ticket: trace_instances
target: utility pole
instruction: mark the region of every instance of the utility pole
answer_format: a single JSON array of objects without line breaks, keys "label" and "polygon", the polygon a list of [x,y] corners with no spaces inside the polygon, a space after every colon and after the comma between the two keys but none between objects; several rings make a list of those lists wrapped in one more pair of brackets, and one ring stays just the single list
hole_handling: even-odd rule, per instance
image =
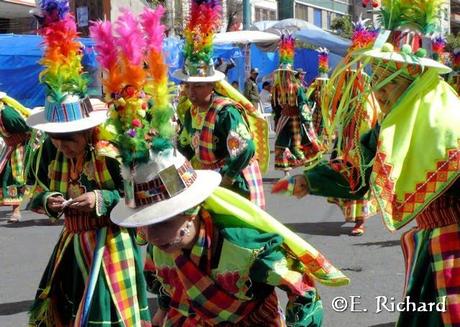
[{"label": "utility pole", "polygon": [[243,29],[245,30],[249,30],[251,23],[251,5],[250,0],[243,0]]}]

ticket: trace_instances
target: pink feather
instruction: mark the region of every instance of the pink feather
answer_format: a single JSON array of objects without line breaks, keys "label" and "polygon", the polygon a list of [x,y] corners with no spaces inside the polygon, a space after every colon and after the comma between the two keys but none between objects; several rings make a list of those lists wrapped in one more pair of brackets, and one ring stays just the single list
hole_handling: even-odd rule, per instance
[{"label": "pink feather", "polygon": [[109,70],[116,65],[117,61],[117,50],[116,41],[113,35],[112,30],[112,25],[110,21],[98,21],[90,26],[90,35],[95,41],[95,47],[97,54],[98,60],[101,64],[103,68]]},{"label": "pink feather", "polygon": [[117,43],[125,57],[131,64],[136,66],[142,64],[143,55],[144,49],[145,51],[146,42],[144,38],[142,28],[141,30],[140,25],[133,13],[125,8],[121,8],[121,14],[116,22],[116,27],[115,29],[118,35]]},{"label": "pink feather", "polygon": [[153,50],[157,52],[161,52],[162,48],[162,43],[164,36],[165,26],[161,24],[161,19],[165,11],[163,6],[159,5],[155,10],[147,8],[141,15],[141,23],[145,32],[146,36],[146,46],[149,50]]}]

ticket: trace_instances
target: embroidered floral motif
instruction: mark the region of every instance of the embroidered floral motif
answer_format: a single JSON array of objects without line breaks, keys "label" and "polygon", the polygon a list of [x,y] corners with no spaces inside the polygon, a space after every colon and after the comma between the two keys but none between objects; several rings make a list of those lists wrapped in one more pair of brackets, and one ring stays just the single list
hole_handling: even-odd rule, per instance
[{"label": "embroidered floral motif", "polygon": [[192,138],[191,141],[191,145],[194,150],[195,148],[195,151],[199,148],[200,134],[198,131],[194,133]]},{"label": "embroidered floral motif", "polygon": [[180,282],[176,269],[167,266],[163,266],[165,267],[157,268],[157,275],[162,284],[168,292],[171,292],[173,288],[174,289],[178,289],[182,288],[182,284]]},{"label": "embroidered floral motif", "polygon": [[247,145],[247,140],[245,139],[239,134],[233,131],[230,131],[227,138],[227,149],[230,155],[231,158],[236,157],[239,155],[246,149]]},{"label": "embroidered floral motif", "polygon": [[85,163],[83,167],[82,174],[83,174],[87,177],[88,181],[96,180],[95,179],[95,173],[94,164],[90,161],[89,161]]},{"label": "embroidered floral motif", "polygon": [[86,193],[86,188],[83,186],[78,182],[74,183],[69,183],[68,186],[67,191],[67,195],[69,199],[71,198],[73,199],[85,193]]}]

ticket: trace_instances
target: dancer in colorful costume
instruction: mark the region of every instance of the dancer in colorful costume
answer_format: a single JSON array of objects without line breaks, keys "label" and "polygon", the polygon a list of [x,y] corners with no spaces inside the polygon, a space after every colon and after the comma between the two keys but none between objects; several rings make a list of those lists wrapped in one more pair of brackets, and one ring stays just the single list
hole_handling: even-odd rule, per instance
[{"label": "dancer in colorful costume", "polygon": [[274,81],[272,91],[272,105],[274,116],[276,137],[275,144],[275,169],[282,170],[287,174],[290,169],[304,165],[313,165],[322,155],[324,148],[318,139],[312,123],[312,116],[311,103],[307,99],[305,91],[296,77],[296,72],[292,67],[294,61],[295,41],[291,35],[282,35],[280,45],[280,67],[274,73]]},{"label": "dancer in colorful costume", "polygon": [[[439,75],[450,72],[449,68],[433,60],[424,58],[427,52],[422,47],[422,33],[429,33],[434,31],[442,1],[423,2],[407,3],[400,1],[383,1],[382,16],[385,27],[391,30],[390,43],[381,44],[378,37],[374,49],[362,52],[353,61],[372,64],[372,86],[363,96],[373,91],[385,116],[380,124],[362,138],[360,149],[362,156],[361,187],[353,193],[344,177],[326,165],[322,165],[297,177],[294,186],[294,194],[300,197],[308,193],[326,196],[337,196],[343,198],[357,198],[371,189],[378,202],[386,227],[392,231],[401,228],[415,219],[417,226],[402,235],[402,245],[406,266],[405,295],[421,309],[429,303],[437,303],[440,309],[445,305],[445,310],[406,310],[400,313],[397,326],[460,326],[460,294],[458,286],[460,282],[460,182],[460,101],[456,93]],[[410,23],[411,29],[404,23]]]},{"label": "dancer in colorful costume", "polygon": [[[110,212],[118,201],[123,185],[120,173],[119,151],[110,143],[102,139],[98,126],[108,118],[105,104],[85,97],[87,81],[82,73],[80,44],[76,41],[77,33],[74,18],[69,12],[68,2],[44,1],[41,8],[46,22],[40,31],[44,37],[46,48],[42,63],[45,67],[40,79],[48,87],[45,108],[37,109],[27,120],[28,126],[46,132],[48,136],[39,150],[32,167],[36,184],[31,205],[32,210],[47,214],[53,221],[64,215],[64,227],[41,280],[30,314],[29,326],[150,326],[151,321],[148,305],[141,253],[135,242],[136,230],[113,225],[109,218]],[[118,39],[106,37],[105,44],[110,44],[111,58],[115,59],[119,50],[124,56],[123,69],[133,62],[126,47],[137,45],[130,16],[125,12],[117,22],[117,29],[120,34]],[[103,35],[111,29],[110,23],[99,23],[91,28],[93,33]],[[132,99],[120,92],[111,94],[121,101],[122,97],[129,103]],[[126,88],[131,81],[118,74],[120,85]],[[104,47],[99,44],[98,51],[101,56],[105,56]],[[139,62],[141,69],[144,62]]]},{"label": "dancer in colorful costume", "polygon": [[[343,174],[348,181],[351,189],[355,190],[359,188],[358,177],[361,164],[360,153],[356,144],[360,143],[360,137],[376,126],[380,113],[377,101],[373,97],[363,103],[357,102],[358,107],[346,110],[343,107],[340,111],[336,110],[341,104],[340,100],[343,96],[342,92],[346,92],[340,86],[350,78],[355,78],[354,82],[348,92],[351,92],[344,98],[356,97],[364,90],[369,87],[369,76],[361,70],[344,70],[338,80],[338,91],[334,93],[333,103],[333,107],[324,112],[326,129],[325,137],[332,135],[327,142],[334,145],[329,163],[334,170]],[[356,236],[364,235],[365,229],[364,224],[366,219],[377,213],[377,202],[369,191],[360,199],[352,200],[332,197],[328,198],[328,202],[337,204],[342,211],[346,221],[356,223],[349,235]],[[346,64],[352,60],[352,54],[359,50],[370,49],[373,45],[378,33],[374,28],[366,26],[366,20],[360,19],[354,24],[354,32],[352,38],[352,44],[344,61]],[[340,121],[349,123],[340,125]]]},{"label": "dancer in colorful costume", "polygon": [[[219,173],[211,170],[195,170],[189,161],[172,146],[169,120],[165,119],[151,140],[149,161],[122,169],[125,183],[132,186],[132,192],[126,192],[125,203],[120,202],[111,213],[111,218],[114,223],[127,227],[140,227],[150,244],[147,251],[146,274],[149,286],[158,296],[159,308],[152,321],[155,326],[213,326],[217,325],[258,326],[286,326],[286,322],[293,326],[321,326],[323,313],[322,303],[315,287],[314,279],[328,286],[338,286],[347,284],[349,280],[315,249],[253,203],[233,192],[220,186],[222,177]],[[289,295],[285,321],[274,287],[279,287]],[[168,114],[167,108],[153,108],[153,114],[162,112]]]},{"label": "dancer in colorful costume", "polygon": [[327,48],[319,48],[316,50],[318,53],[318,75],[315,79],[306,90],[306,94],[308,99],[313,102],[312,107],[312,121],[317,137],[321,139],[323,135],[323,128],[324,130],[323,122],[321,106],[321,101],[320,96],[322,87],[329,79],[328,72],[329,74],[329,52]]},{"label": "dancer in colorful costume", "polygon": [[28,141],[31,135],[30,128],[26,125],[25,120],[30,114],[30,110],[26,108],[3,92],[0,92],[0,135],[3,140],[5,145],[0,154],[0,180],[1,184],[0,199],[0,205],[5,206],[12,206],[12,211],[11,216],[8,220],[9,224],[19,222],[21,218],[20,207],[25,191],[25,170],[27,154],[29,151]]},{"label": "dancer in colorful costume", "polygon": [[179,149],[190,160],[195,168],[218,170],[223,177],[221,185],[230,189],[249,199],[261,207],[265,208],[265,199],[262,181],[261,170],[266,172],[269,152],[268,147],[268,127],[267,123],[250,102],[224,80],[225,75],[214,69],[212,57],[213,50],[212,43],[214,33],[221,25],[221,7],[215,0],[208,1],[192,1],[190,18],[185,31],[185,63],[183,68],[175,71],[173,76],[185,83],[186,93],[192,105],[190,110],[186,112],[182,131],[179,138]]}]

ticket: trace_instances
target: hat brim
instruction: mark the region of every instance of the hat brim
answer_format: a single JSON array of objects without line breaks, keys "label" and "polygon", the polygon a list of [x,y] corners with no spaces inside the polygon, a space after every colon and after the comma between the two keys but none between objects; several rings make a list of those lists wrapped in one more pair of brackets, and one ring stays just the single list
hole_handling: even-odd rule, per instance
[{"label": "hat brim", "polygon": [[374,49],[363,52],[363,56],[392,61],[409,64],[419,65],[420,66],[435,69],[440,74],[445,74],[451,72],[451,68],[436,61],[428,58],[418,58],[414,59],[413,57],[409,56],[405,56],[395,52],[383,52],[379,49]]},{"label": "hat brim", "polygon": [[172,75],[175,78],[184,82],[217,82],[225,79],[225,74],[219,71],[215,70],[213,75],[207,76],[190,76],[184,73],[182,69],[177,69],[179,70],[174,71]]},{"label": "hat brim", "polygon": [[89,115],[89,117],[74,121],[66,122],[48,122],[45,117],[44,107],[40,107],[34,109],[32,114],[26,120],[27,125],[32,128],[40,130],[45,132],[56,133],[65,133],[81,131],[89,129],[97,126],[101,124],[106,121],[107,117],[107,110],[102,110],[92,111]]},{"label": "hat brim", "polygon": [[209,170],[196,170],[197,178],[193,184],[182,192],[169,199],[158,202],[150,205],[146,205],[135,209],[127,207],[123,199],[119,202],[111,212],[110,219],[116,224],[125,227],[137,227],[150,225],[162,222],[198,205],[211,195],[214,190],[218,187],[221,181],[221,175],[217,172]]}]

